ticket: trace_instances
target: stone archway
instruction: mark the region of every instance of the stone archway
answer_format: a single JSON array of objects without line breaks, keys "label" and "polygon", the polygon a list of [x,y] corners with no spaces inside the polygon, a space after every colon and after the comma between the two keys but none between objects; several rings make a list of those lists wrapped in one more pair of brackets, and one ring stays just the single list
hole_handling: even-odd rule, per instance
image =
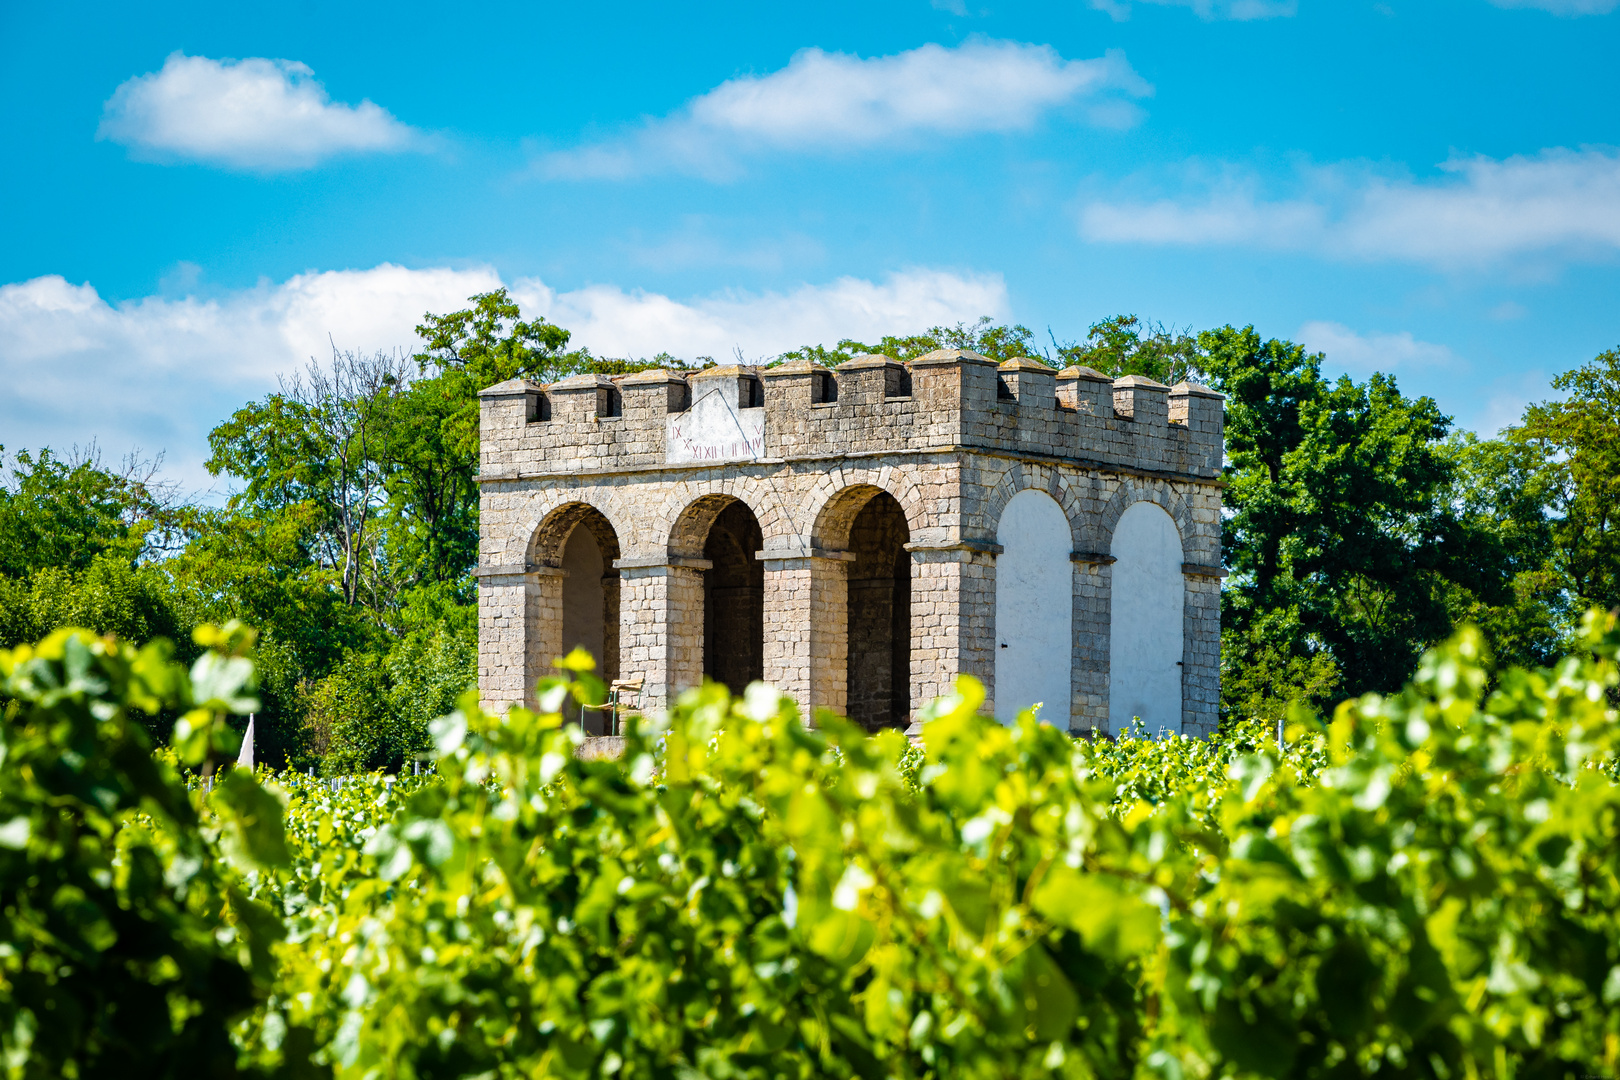
[{"label": "stone archway", "polygon": [[[597,661],[597,672],[607,679],[619,677],[620,579],[614,564],[621,554],[617,532],[603,511],[583,501],[569,501],[550,510],[529,535],[523,564],[483,575],[480,590],[481,619],[486,608],[519,612],[520,621],[507,641],[490,641],[491,646],[506,645],[496,680],[480,683],[489,700],[502,700],[534,707],[537,681],[555,671],[551,662],[582,644]],[[487,650],[481,633],[481,654]]]}]

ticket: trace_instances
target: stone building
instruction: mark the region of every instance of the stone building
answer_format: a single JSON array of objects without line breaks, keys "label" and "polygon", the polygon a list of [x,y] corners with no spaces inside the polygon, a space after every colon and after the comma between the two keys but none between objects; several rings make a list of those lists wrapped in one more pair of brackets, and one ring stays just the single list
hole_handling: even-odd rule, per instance
[{"label": "stone building", "polygon": [[1216,726],[1218,691],[1222,398],[1206,388],[1014,360],[1000,365],[968,350],[939,350],[904,364],[879,356],[857,357],[832,370],[801,361],[764,369],[728,365],[690,373],[647,371],[620,378],[580,375],[546,386],[516,379],[482,391],[479,684],[491,707],[529,701],[552,659],[580,643],[598,657],[604,677],[645,679],[643,705],[655,709],[707,676],[737,689],[764,678],[808,706],[835,709],[872,728],[907,725],[916,710],[967,672],[987,684],[995,714],[1006,720],[1039,701],[1042,719],[1076,730],[1117,728],[1139,715],[1153,731],[1211,732]]}]

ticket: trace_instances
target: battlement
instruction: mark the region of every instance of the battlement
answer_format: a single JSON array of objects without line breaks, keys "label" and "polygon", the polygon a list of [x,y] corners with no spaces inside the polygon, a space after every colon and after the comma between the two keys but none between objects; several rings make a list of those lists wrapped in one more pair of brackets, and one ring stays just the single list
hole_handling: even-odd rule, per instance
[{"label": "battlement", "polygon": [[857,356],[833,370],[801,360],[770,368],[728,365],[686,374],[657,369],[615,378],[581,374],[547,385],[513,379],[482,391],[482,473],[485,478],[606,472],[661,465],[773,461],[967,448],[1213,478],[1222,466],[1222,396],[1203,386],[1183,382],[1171,388],[1136,375],[1115,380],[1087,367],[1056,370],[1028,358],[998,364],[969,350],[934,351],[904,364],[882,356]]}]

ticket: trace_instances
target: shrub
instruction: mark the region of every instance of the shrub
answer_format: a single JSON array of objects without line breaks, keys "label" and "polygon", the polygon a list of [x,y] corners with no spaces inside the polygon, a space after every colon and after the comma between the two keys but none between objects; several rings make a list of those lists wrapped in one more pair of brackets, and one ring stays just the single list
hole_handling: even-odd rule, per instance
[{"label": "shrub", "polygon": [[0,732],[0,1057],[7,1077],[230,1076],[237,1073],[237,1053],[227,1029],[262,997],[271,976],[269,945],[279,934],[279,920],[244,895],[235,874],[217,855],[223,849],[245,867],[281,853],[279,807],[245,774],[227,774],[216,790],[217,813],[204,822],[175,772],[155,757],[140,717],[166,709],[186,710],[176,729],[176,748],[185,763],[205,766],[235,746],[223,716],[249,709],[250,664],[231,653],[242,638],[205,629],[200,643],[214,645],[188,673],[172,662],[166,642],[139,649],[80,630],[60,630],[36,646],[0,652],[0,686],[10,698]]},{"label": "shrub", "polygon": [[[1345,702],[1327,724],[1297,706],[1280,753],[1269,727],[1237,724],[1217,739],[1080,743],[1026,715],[1009,728],[976,715],[984,693],[971,679],[928,709],[921,753],[894,731],[871,736],[832,716],[808,731],[789,702],[759,684],[738,700],[713,684],[684,695],[665,721],[631,723],[622,761],[580,760],[570,701],[600,693],[593,679],[567,672],[540,685],[538,710],[485,715],[471,696],[433,727],[438,776],[326,784],[291,776],[269,790],[234,772],[216,787],[194,824],[179,811],[73,809],[121,847],[169,845],[213,876],[165,926],[233,977],[215,999],[168,970],[125,963],[121,997],[84,984],[84,1008],[112,1008],[146,982],[183,995],[164,1038],[126,1051],[144,1067],[189,1031],[225,1067],[219,1031],[233,1019],[239,1069],[355,1077],[1024,1077],[1576,1076],[1620,1067],[1620,791],[1616,786],[1616,620],[1592,615],[1578,653],[1551,670],[1500,672],[1489,696],[1481,638],[1470,630],[1429,654],[1402,694]],[[117,701],[145,699],[100,674],[67,706],[22,682],[41,732],[76,708],[118,733]],[[58,843],[75,888],[111,906],[125,861]],[[51,821],[59,796],[32,788],[8,749],[5,812]],[[64,964],[45,937],[12,937],[6,977]],[[74,743],[90,771],[124,768],[140,743]],[[120,957],[148,932],[109,919],[95,955]],[[220,729],[187,717],[176,747],[196,757]],[[0,1048],[22,1063],[31,1049],[10,1013],[0,1017]],[[45,687],[89,669],[66,637]],[[146,683],[180,679],[153,654]],[[76,895],[53,884],[29,904]]]}]

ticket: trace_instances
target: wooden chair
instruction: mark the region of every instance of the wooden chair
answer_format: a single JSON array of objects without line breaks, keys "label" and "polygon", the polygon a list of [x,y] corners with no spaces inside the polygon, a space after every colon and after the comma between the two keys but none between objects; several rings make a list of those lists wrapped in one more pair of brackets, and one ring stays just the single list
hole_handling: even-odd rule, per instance
[{"label": "wooden chair", "polygon": [[601,705],[581,705],[581,727],[584,728],[586,711],[598,711],[606,714],[608,719],[606,735],[620,735],[620,718],[628,713],[640,713],[640,698],[644,684],[644,678],[612,680],[606,699]]}]

